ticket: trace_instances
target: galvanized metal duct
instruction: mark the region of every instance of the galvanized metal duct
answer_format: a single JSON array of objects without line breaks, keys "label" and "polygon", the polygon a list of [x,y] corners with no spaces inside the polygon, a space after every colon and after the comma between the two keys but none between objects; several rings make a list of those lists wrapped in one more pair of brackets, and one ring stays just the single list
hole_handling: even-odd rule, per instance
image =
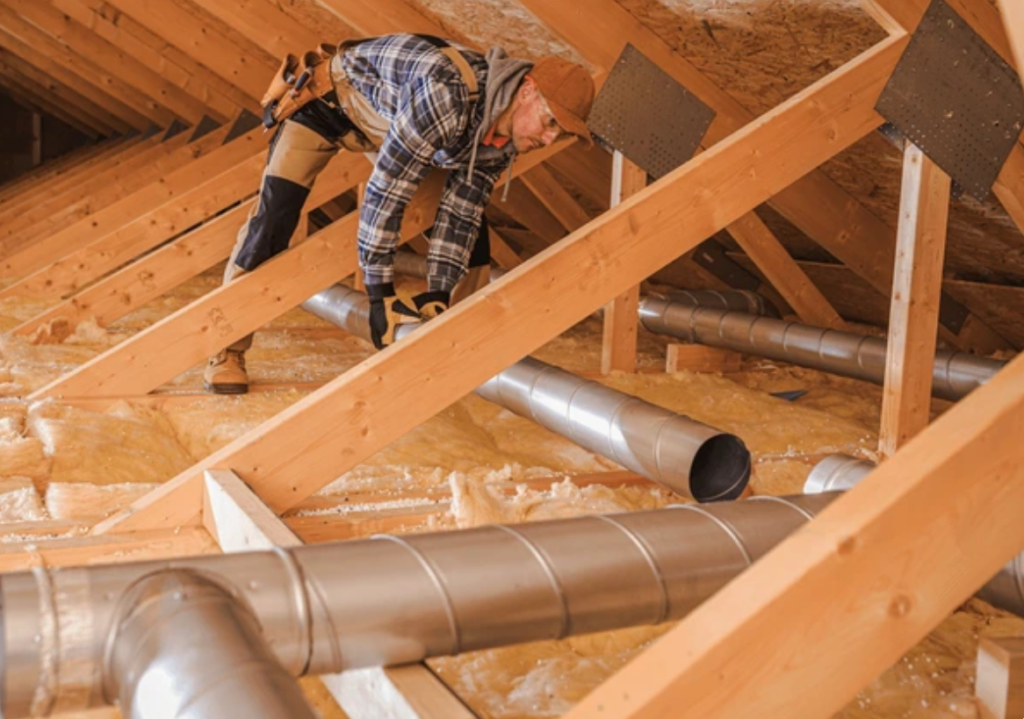
[{"label": "galvanized metal duct", "polygon": [[[148,666],[118,644],[126,638],[147,641],[131,624],[132,586],[171,571],[201,578],[218,603],[231,596],[239,605],[223,622],[243,626],[247,610],[258,621],[264,641],[285,671],[292,676],[338,672],[362,667],[401,664],[436,656],[680,619],[827,506],[839,493],[782,498],[757,497],[745,502],[682,506],[663,510],[400,537],[384,536],[366,540],[245,554],[212,555],[166,561],[53,570],[44,567],[0,577],[2,712],[8,719],[102,706],[115,699],[109,683]],[[187,614],[172,613],[162,626],[159,612],[152,630],[174,650],[148,686],[155,696],[185,707],[195,684],[177,681],[178,662],[188,658],[208,679],[219,675],[221,682],[244,682],[245,666],[229,653],[202,659],[224,630],[216,617],[194,624]],[[185,601],[173,584],[160,602]],[[216,635],[194,640],[203,626],[215,626]],[[142,713],[139,719],[171,715]],[[266,689],[277,692],[276,678]]]},{"label": "galvanized metal duct", "polygon": [[[205,700],[205,687],[217,693],[204,707],[220,707],[223,716],[279,716],[237,711],[271,692],[286,691],[282,680],[264,672],[256,675],[265,688],[254,687],[247,675],[252,663],[241,658],[249,650],[264,664],[248,631],[257,624],[276,661],[292,676],[338,672],[361,667],[408,663],[429,657],[639,625],[650,625],[681,618],[826,505],[832,497],[825,495],[700,506],[444,533],[370,539],[256,553],[205,556],[131,564],[55,569],[44,568],[0,577],[3,714],[7,719],[91,708],[108,704],[128,692],[134,718],[209,716],[185,709]],[[234,706],[224,709],[213,681],[239,690]],[[182,709],[178,714],[148,711],[158,702]]]},{"label": "galvanized metal duct", "polygon": [[[478,395],[569,439],[683,495],[704,502],[736,498],[741,494],[750,477],[750,453],[739,438],[647,402],[527,357],[494,377],[476,390]],[[305,309],[357,336],[369,339],[368,302],[366,295],[337,284],[302,304]]]},{"label": "galvanized metal duct", "polygon": [[780,315],[776,307],[763,296],[753,291],[741,290],[671,290],[665,293],[666,297],[674,302],[694,307],[712,308],[736,311],[762,316],[779,317]]},{"label": "galvanized metal duct", "polygon": [[[118,702],[123,719],[222,719],[235,716],[256,719],[318,719],[294,679],[290,677],[264,641],[258,620],[251,610],[228,593],[226,588],[192,570],[170,569],[145,576],[125,592],[114,620],[103,670],[103,696],[107,703]],[[77,668],[64,662],[57,670]],[[63,617],[67,621],[77,621],[75,614]]]},{"label": "galvanized metal duct", "polygon": [[[804,486],[804,492],[808,494],[824,493],[851,489],[878,466],[872,462],[838,454],[824,458],[813,468]],[[977,595],[984,600],[995,606],[1024,617],[1024,551],[1008,563]]]},{"label": "galvanized metal duct", "polygon": [[[880,384],[884,381],[887,344],[885,340],[726,310],[709,308],[648,296],[640,301],[640,319],[645,328],[652,332],[672,336],[685,341],[754,354]],[[977,357],[969,354],[940,351],[936,353],[933,374],[933,395],[955,401],[984,383],[1004,366],[1005,362]]]}]

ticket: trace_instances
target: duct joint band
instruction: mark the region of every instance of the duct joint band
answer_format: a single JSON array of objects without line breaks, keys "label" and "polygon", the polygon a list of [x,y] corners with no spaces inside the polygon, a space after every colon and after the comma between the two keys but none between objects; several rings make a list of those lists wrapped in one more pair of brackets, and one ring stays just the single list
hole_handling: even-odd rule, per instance
[{"label": "duct joint band", "polygon": [[312,614],[309,597],[306,591],[304,575],[300,566],[294,556],[288,549],[276,546],[271,549],[281,562],[287,575],[292,592],[301,641],[298,653],[299,661],[292,669],[294,676],[305,676],[312,661],[313,640],[312,633]]},{"label": "duct joint band", "polygon": [[529,539],[513,528],[506,525],[493,525],[495,529],[506,532],[514,537],[522,543],[540,564],[558,600],[561,613],[559,634],[556,639],[563,639],[570,635],[571,627],[571,618],[568,607],[568,601],[564,590],[550,563],[538,547]]},{"label": "duct joint band", "polygon": [[733,541],[746,561],[748,566],[752,565],[753,561],[747,549],[740,538],[732,527],[720,518],[696,505],[669,505],[669,509],[693,511],[708,518],[720,527]]},{"label": "duct joint band", "polygon": [[370,538],[376,540],[384,540],[392,542],[402,547],[411,553],[427,574],[441,598],[448,621],[453,643],[449,655],[456,655],[461,653],[461,634],[455,614],[453,604],[445,586],[432,563],[417,549],[403,538],[393,535],[375,535]]},{"label": "duct joint band", "polygon": [[749,498],[747,501],[756,502],[765,502],[781,504],[797,512],[809,521],[813,520],[815,516],[804,508],[797,505],[783,498],[771,495],[760,495]]},{"label": "duct joint band", "polygon": [[659,588],[659,611],[651,626],[663,623],[667,620],[670,610],[669,594],[665,582],[664,574],[658,565],[649,547],[643,539],[630,529],[608,515],[597,515],[596,518],[615,527],[626,535],[637,547],[651,571]]}]

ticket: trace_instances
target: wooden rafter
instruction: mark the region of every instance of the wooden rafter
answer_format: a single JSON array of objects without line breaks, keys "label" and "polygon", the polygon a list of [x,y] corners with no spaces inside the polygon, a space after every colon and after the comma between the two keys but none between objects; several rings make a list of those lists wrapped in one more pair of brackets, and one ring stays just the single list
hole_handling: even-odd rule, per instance
[{"label": "wooden rafter", "polygon": [[[98,527],[96,531],[126,531],[149,526],[175,526],[195,519],[200,496],[202,472],[208,468],[232,468],[277,512],[291,507],[568,327],[874,130],[881,121],[872,108],[906,43],[906,38],[891,38],[871,50],[546,251],[387,350],[371,358],[137,502],[129,510]],[[75,378],[46,387],[38,396],[111,393],[126,373],[109,361],[101,372],[97,363],[83,367]],[[237,281],[256,284],[273,273],[274,265],[304,245]],[[222,337],[225,342],[250,330],[251,321]],[[246,309],[233,307],[224,315],[242,322]],[[157,367],[137,362],[135,375],[148,375]],[[161,380],[178,368],[159,368],[155,381]],[[251,304],[257,293],[251,289],[246,296]]]},{"label": "wooden rafter", "polygon": [[[9,279],[21,279],[93,243],[113,235],[128,237],[133,229],[150,232],[136,225],[140,218],[172,201],[180,195],[194,190],[197,185],[209,179],[210,174],[220,174],[262,152],[267,138],[257,128],[225,145],[216,146],[216,134],[202,138],[198,142],[209,139],[214,148],[196,160],[191,154],[176,158],[180,161],[166,176],[153,178],[147,184],[104,209],[58,232],[40,239],[0,262],[0,272]],[[156,227],[153,232],[172,232],[163,239],[178,234],[172,229]]]},{"label": "wooden rafter", "polygon": [[[238,230],[255,200],[247,202],[167,245],[137,260],[16,328],[14,334],[31,335],[45,325],[61,320],[70,328],[90,316],[101,326],[106,326],[227,258],[234,243]],[[314,208],[333,197],[346,191],[368,176],[370,168],[361,157],[343,154],[333,160],[320,176],[306,203],[306,209]]]},{"label": "wooden rafter", "polygon": [[1024,6],[1012,0],[998,0],[1003,19],[1003,24],[1018,67],[1024,66]]},{"label": "wooden rafter", "polygon": [[[96,42],[100,38],[90,33],[83,33],[72,48],[61,36],[63,16],[42,0],[3,0],[4,11],[2,21],[6,28],[56,60],[84,81],[98,88],[151,123],[161,127],[168,127],[175,118],[174,113],[162,105],[144,96],[135,88],[110,70],[108,59],[103,57]],[[14,30],[9,23],[16,23]]]},{"label": "wooden rafter", "polygon": [[[33,33],[22,28],[23,34],[19,35],[8,30],[12,15],[4,7],[0,5],[0,45],[48,76],[68,87],[72,87],[95,108],[98,117],[122,133],[132,130],[145,130],[149,124],[147,119],[112,98],[101,89],[87,83],[83,83],[79,77],[44,51],[39,50],[30,42],[33,38]],[[23,36],[29,39],[24,41]]]},{"label": "wooden rafter", "polygon": [[180,50],[256,101],[261,98],[276,68],[225,35],[216,28],[205,25],[202,20],[174,3],[164,0],[157,2],[150,0],[108,0],[109,4],[123,12],[146,29]]},{"label": "wooden rafter", "polygon": [[17,103],[38,113],[56,118],[90,138],[96,139],[110,131],[95,120],[82,118],[78,115],[69,113],[51,94],[45,92],[34,82],[0,60],[0,84]]},{"label": "wooden rafter", "polygon": [[[591,0],[587,3],[585,24],[580,22],[580,8],[574,3],[548,2],[544,0],[521,0],[524,6],[593,64],[604,69],[612,68],[626,42],[631,43],[716,111],[717,115],[705,138],[706,145],[713,145],[755,118],[753,114],[691,65],[615,0]],[[889,296],[892,283],[892,265],[895,232],[820,170],[816,170],[776,195],[769,203],[798,228],[865,279],[884,296]],[[1007,346],[1005,341],[990,329],[985,335],[960,341],[984,352]],[[959,341],[949,331],[943,335],[950,343]],[[878,0],[898,4],[903,0]]]}]

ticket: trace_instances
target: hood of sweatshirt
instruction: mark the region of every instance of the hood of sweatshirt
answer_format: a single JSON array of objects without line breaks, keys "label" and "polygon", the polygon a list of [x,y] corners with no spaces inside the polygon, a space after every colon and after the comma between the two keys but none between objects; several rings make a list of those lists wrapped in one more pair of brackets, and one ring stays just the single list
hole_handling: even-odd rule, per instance
[{"label": "hood of sweatshirt", "polygon": [[[480,144],[486,133],[511,104],[523,79],[533,66],[531,62],[509,57],[503,48],[495,46],[488,50],[485,57],[488,67],[486,84],[482,99],[484,103],[483,116],[474,136],[469,164],[469,172],[472,172],[478,157],[488,159],[502,157],[506,154],[504,150]],[[511,163],[509,169],[511,179]]]}]

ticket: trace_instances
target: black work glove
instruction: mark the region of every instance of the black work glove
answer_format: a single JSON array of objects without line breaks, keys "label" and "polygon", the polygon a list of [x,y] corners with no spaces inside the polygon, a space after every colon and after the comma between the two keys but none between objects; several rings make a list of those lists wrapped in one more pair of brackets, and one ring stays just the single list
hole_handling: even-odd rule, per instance
[{"label": "black work glove", "polygon": [[370,300],[369,325],[372,342],[379,351],[394,343],[396,336],[396,331],[399,325],[419,321],[420,317],[419,313],[405,305],[395,294],[393,284],[389,283],[381,285],[368,285],[367,290]]},{"label": "black work glove", "polygon": [[432,291],[419,294],[412,298],[416,308],[419,318],[424,321],[434,318],[449,308],[450,300],[450,293],[443,291]]}]

